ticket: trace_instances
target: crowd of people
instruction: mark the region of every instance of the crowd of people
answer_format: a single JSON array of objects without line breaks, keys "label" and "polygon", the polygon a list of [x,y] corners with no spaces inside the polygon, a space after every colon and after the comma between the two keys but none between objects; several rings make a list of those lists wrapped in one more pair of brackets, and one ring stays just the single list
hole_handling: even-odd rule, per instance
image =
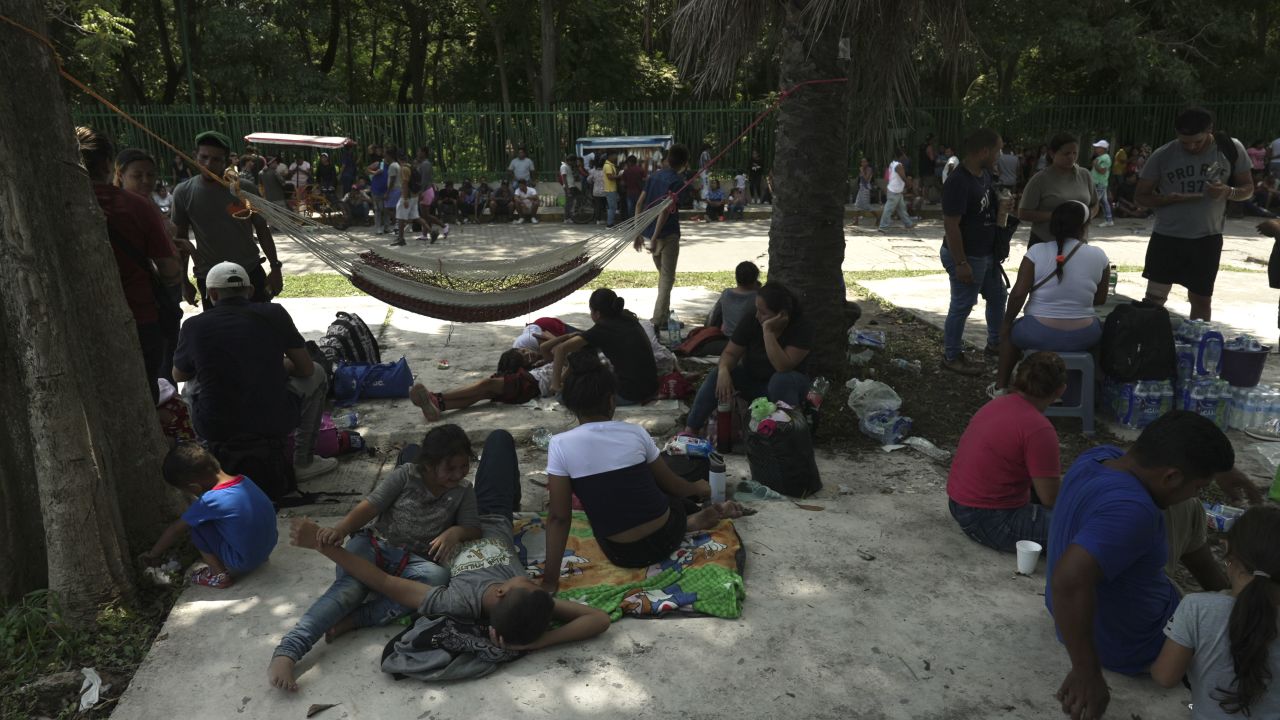
[{"label": "crowd of people", "polygon": [[[1006,153],[999,133],[982,128],[965,139],[958,155],[923,147],[915,178],[904,150],[889,165],[882,228],[894,214],[909,228],[922,198],[937,187],[945,216],[940,261],[950,278],[951,300],[944,331],[942,367],[971,376],[986,371],[963,354],[963,327],[979,296],[986,300],[987,354],[1000,358],[989,402],[973,415],[957,447],[947,482],[948,510],[965,536],[999,552],[1029,539],[1047,548],[1046,604],[1072,664],[1058,697],[1072,718],[1101,717],[1110,698],[1101,670],[1150,675],[1165,686],[1189,682],[1199,718],[1279,714],[1277,616],[1280,606],[1280,509],[1253,507],[1231,529],[1225,567],[1210,550],[1198,491],[1214,480],[1228,493],[1258,491],[1237,469],[1230,441],[1213,423],[1193,413],[1171,411],[1149,426],[1129,449],[1103,446],[1081,454],[1064,473],[1056,431],[1043,414],[1068,388],[1061,352],[1090,350],[1103,332],[1093,308],[1107,301],[1109,258],[1088,242],[1090,226],[1126,213],[1126,182],[1134,204],[1155,216],[1144,272],[1147,302],[1162,304],[1175,283],[1188,289],[1193,318],[1209,319],[1226,202],[1255,199],[1280,160],[1214,132],[1212,113],[1192,107],[1175,118],[1175,139],[1151,152],[1094,142],[1085,168],[1078,138],[1061,133],[1035,154]],[[409,395],[431,428],[351,511],[329,528],[298,520],[291,539],[336,563],[337,577],[277,645],[267,671],[272,686],[296,690],[295,664],[318,643],[357,628],[389,624],[414,611],[488,623],[498,646],[528,650],[593,637],[610,626],[604,613],[556,598],[558,572],[531,582],[512,548],[512,512],[520,508],[520,475],[512,437],[500,429],[488,435],[473,485],[465,485],[473,450],[463,429],[441,421],[445,414],[485,401],[514,404],[555,397],[577,418],[578,427],[552,437],[548,453],[547,558],[563,555],[573,500],[580,502],[607,558],[620,567],[646,567],[669,555],[687,534],[743,514],[736,502],[712,503],[706,481],[691,482],[671,472],[646,430],[615,418],[616,408],[649,402],[677,363],[655,332],[668,318],[681,237],[680,213],[699,197],[709,215],[771,197],[767,175],[757,153],[728,196],[708,173],[710,147],[704,147],[694,171],[686,147],[674,144],[652,171],[632,157],[565,158],[559,178],[574,202],[599,197],[600,221],[610,225],[675,194],[636,240],[658,269],[658,297],[651,318],[641,320],[612,289],[593,291],[586,330],[547,316],[524,326],[487,380],[438,392],[416,384]],[[159,421],[174,442],[163,468],[165,480],[194,500],[142,559],[155,564],[186,535],[205,561],[190,581],[223,589],[261,566],[277,543],[274,504],[338,463],[313,452],[329,380],[284,308],[270,301],[282,287],[282,269],[269,226],[221,181],[228,166],[272,203],[286,201],[290,188],[320,187],[367,213],[402,246],[412,225],[447,236],[450,224],[508,213],[537,223],[534,161],[521,149],[496,189],[484,180],[436,188],[428,149],[408,160],[394,147],[370,147],[362,173],[348,146],[337,161],[233,155],[230,139],[211,131],[195,137],[195,170],[169,192],[154,159],[136,148],[119,152],[101,132],[78,128],[81,158],[102,209]],[[802,408],[810,383],[815,326],[800,297],[743,261],[697,335],[701,352],[719,357],[692,401],[683,434],[702,435],[711,416],[735,400],[760,397]],[[462,542],[494,542],[500,562],[450,577],[448,561]],[[1018,219],[1029,224],[1028,250],[1007,293],[1000,267]],[[875,174],[865,161],[858,172],[855,204],[870,206]],[[1184,596],[1170,578],[1181,565],[1207,593]],[[191,418],[186,428],[172,410],[177,385]],[[204,311],[181,322],[183,300],[194,306],[198,298]]]}]

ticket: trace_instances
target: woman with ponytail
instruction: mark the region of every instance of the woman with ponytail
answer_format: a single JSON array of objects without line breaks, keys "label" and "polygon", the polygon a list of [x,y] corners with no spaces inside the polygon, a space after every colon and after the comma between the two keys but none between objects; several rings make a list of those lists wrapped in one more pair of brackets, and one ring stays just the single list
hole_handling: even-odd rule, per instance
[{"label": "woman with ponytail", "polygon": [[[999,368],[996,382],[989,388],[989,394],[994,396],[1006,393],[1014,366],[1023,351],[1079,352],[1089,350],[1101,340],[1102,326],[1093,308],[1106,302],[1109,284],[1109,260],[1103,251],[1086,243],[1090,209],[1082,202],[1072,200],[1062,203],[1052,211],[1049,228],[1054,240],[1031,246],[1022,260],[1016,280],[1010,293],[1001,331]],[[1017,318],[1026,304],[1025,316]]]},{"label": "woman with ponytail", "polygon": [[1226,561],[1231,593],[1197,593],[1184,597],[1165,629],[1166,641],[1151,669],[1152,677],[1164,687],[1174,687],[1185,678],[1192,688],[1192,720],[1280,717],[1280,648],[1277,644],[1280,586],[1280,507],[1259,505],[1248,510],[1228,532]]},{"label": "woman with ponytail", "polygon": [[968,538],[998,551],[1013,552],[1018,541],[1027,539],[1047,546],[1052,507],[1058,494],[1061,475],[1059,442],[1055,429],[1043,412],[1066,391],[1066,366],[1055,353],[1037,352],[1025,358],[1018,367],[1015,392],[991,400],[974,414],[960,440],[948,475],[947,488],[949,511]]},{"label": "woman with ponytail", "polygon": [[[707,504],[700,511],[686,515],[685,499],[710,496],[708,481],[688,482],[668,469],[649,433],[637,425],[614,420],[616,388],[614,373],[600,361],[596,351],[587,349],[570,354],[561,402],[577,416],[578,427],[551,437],[547,462],[549,509],[546,525],[546,558],[563,557],[571,522],[573,494],[579,498],[602,551],[615,566],[642,568],[665,559],[681,545],[686,533],[713,528],[723,518],[741,516],[742,508],[735,502]],[[544,573],[542,587],[553,594],[558,588],[559,572]]]},{"label": "woman with ponytail", "polygon": [[605,354],[616,373],[616,401],[618,405],[633,405],[645,403],[656,395],[658,387],[658,374],[652,343],[634,313],[625,310],[625,301],[611,289],[599,288],[590,295],[589,306],[593,327],[581,333],[563,336],[544,343],[543,350],[553,350],[552,392],[560,392],[566,358],[580,349],[590,346]]}]

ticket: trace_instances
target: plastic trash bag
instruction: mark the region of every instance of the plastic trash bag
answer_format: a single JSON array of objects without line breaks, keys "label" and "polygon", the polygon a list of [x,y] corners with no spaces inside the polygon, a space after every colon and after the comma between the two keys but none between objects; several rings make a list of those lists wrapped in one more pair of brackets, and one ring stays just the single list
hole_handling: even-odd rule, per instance
[{"label": "plastic trash bag", "polygon": [[885,410],[896,411],[900,409],[902,404],[901,397],[887,384],[874,380],[863,380],[855,379],[849,381],[846,386],[851,390],[848,400],[848,405],[860,419],[874,412]]}]

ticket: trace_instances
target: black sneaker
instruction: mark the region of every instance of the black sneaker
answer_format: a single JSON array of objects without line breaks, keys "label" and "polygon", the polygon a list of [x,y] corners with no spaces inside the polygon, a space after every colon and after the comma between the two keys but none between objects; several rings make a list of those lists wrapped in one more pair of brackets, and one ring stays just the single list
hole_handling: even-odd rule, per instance
[{"label": "black sneaker", "polygon": [[966,358],[963,354],[959,354],[954,359],[943,358],[941,364],[943,368],[967,376],[977,376],[983,374],[984,370],[982,366],[973,363]]},{"label": "black sneaker", "polygon": [[394,247],[403,246],[407,243],[403,237],[397,237],[390,245]]},{"label": "black sneaker", "polygon": [[999,346],[995,345],[991,345],[989,344],[985,346],[983,351],[986,356],[994,358],[998,358],[1000,354]]}]

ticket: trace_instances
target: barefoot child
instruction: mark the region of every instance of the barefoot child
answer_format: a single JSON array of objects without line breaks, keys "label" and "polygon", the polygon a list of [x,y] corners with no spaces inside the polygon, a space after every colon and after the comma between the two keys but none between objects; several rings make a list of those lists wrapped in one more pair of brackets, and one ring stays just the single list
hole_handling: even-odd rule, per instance
[{"label": "barefoot child", "polygon": [[1167,639],[1151,670],[1152,677],[1163,687],[1172,688],[1186,677],[1192,689],[1194,720],[1280,717],[1280,689],[1274,681],[1280,674],[1280,644],[1276,643],[1280,605],[1280,507],[1262,506],[1249,509],[1228,532],[1227,569],[1232,586],[1230,593],[1195,593],[1184,597],[1164,631]]},{"label": "barefoot child", "polygon": [[[553,437],[547,454],[550,504],[546,528],[546,558],[562,558],[570,528],[571,494],[578,494],[601,549],[614,565],[638,569],[663,560],[679,547],[686,533],[711,528],[724,517],[741,517],[741,507],[732,502],[711,505],[687,518],[683,498],[711,495],[707,480],[691,483],[673,473],[661,459],[654,441],[643,428],[613,419],[615,408],[615,380],[612,371],[603,365],[594,350],[573,352],[565,381],[563,404],[576,415],[580,426]],[[553,592],[559,587],[559,572],[544,573],[542,587]]]},{"label": "barefoot child", "polygon": [[[346,552],[369,561],[384,571],[421,587],[447,584],[450,574],[445,564],[460,543],[482,537],[473,487],[461,484],[469,472],[472,448],[464,430],[452,424],[431,429],[420,446],[411,444],[402,450],[395,469],[380,481],[370,494],[333,527],[318,529],[319,541],[327,546],[339,546],[346,537]],[[292,668],[323,635],[329,641],[354,628],[384,625],[410,612],[416,605],[405,605],[339,568],[334,582],[284,637],[274,651],[269,671],[272,686],[296,690]]]},{"label": "barefoot child", "polygon": [[167,483],[197,498],[180,518],[167,528],[151,549],[142,555],[143,562],[153,566],[162,563],[164,552],[183,534],[190,531],[191,539],[207,566],[197,570],[189,577],[192,583],[222,589],[230,587],[236,577],[245,575],[266,561],[277,541],[275,511],[269,498],[248,477],[227,475],[209,452],[196,443],[180,443],[170,451],[163,462],[162,471]]},{"label": "barefoot child", "polygon": [[[446,574],[442,581],[425,584],[388,573],[364,557],[324,541],[324,531],[307,518],[296,519],[290,536],[294,545],[319,551],[338,565],[340,575],[352,577],[371,590],[405,607],[415,608],[424,616],[448,615],[458,620],[490,623],[492,641],[510,650],[535,650],[562,643],[588,639],[606,631],[611,623],[607,614],[586,605],[555,599],[526,577],[512,543],[512,511],[519,506],[520,478],[513,437],[505,431],[497,430],[489,434],[475,480],[475,495],[485,537],[500,550],[493,566],[461,572],[450,581]],[[272,662],[271,683],[289,691],[298,689],[292,675],[292,662],[285,672],[276,673],[276,659]],[[561,624],[556,629],[547,629],[552,619]]]}]

